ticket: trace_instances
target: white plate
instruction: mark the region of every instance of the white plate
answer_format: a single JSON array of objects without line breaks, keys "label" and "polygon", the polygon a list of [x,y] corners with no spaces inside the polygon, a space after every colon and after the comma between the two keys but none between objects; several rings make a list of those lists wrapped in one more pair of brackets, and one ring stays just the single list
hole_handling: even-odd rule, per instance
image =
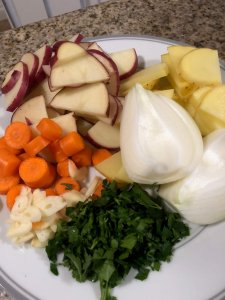
[{"label": "white plate", "polygon": [[[133,273],[129,275],[123,284],[113,290],[113,294],[118,297],[118,300],[135,300],[139,299],[166,300],[210,300],[222,299],[225,295],[225,222],[206,227],[193,226],[191,238],[180,244],[175,251],[171,262],[163,264],[160,272],[152,272],[147,280],[143,282],[133,279]],[[0,230],[0,282],[7,287],[16,300],[24,299],[57,300],[70,300],[74,299],[83,300],[99,300],[100,296],[98,284],[86,283],[81,284],[72,279],[70,273],[64,269],[60,269],[60,274],[58,277],[53,275],[49,270],[49,262],[44,250],[38,250],[27,247],[16,247],[9,243],[5,236],[6,226],[4,222],[7,218],[8,212],[4,207],[0,214],[1,225]],[[120,37],[101,37],[97,39],[99,43],[107,52],[111,52],[134,47],[137,52],[139,57],[143,58],[145,65],[149,65],[158,62],[161,54],[166,53],[168,45],[177,43],[173,41],[145,36],[138,37],[130,36]],[[5,112],[0,101],[0,136],[10,119],[10,114]],[[221,62],[223,75],[225,78],[225,67],[223,62]],[[4,196],[1,201],[4,202]]]}]

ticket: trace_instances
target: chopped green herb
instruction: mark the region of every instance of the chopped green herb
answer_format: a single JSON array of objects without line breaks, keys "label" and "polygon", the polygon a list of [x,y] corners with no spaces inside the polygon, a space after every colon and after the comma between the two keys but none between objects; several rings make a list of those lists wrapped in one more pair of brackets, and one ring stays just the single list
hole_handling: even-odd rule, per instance
[{"label": "chopped green herb", "polygon": [[189,228],[183,223],[179,214],[171,212],[164,208],[161,198],[155,194],[155,186],[153,186],[153,192],[151,196],[138,184],[131,184],[119,188],[115,182],[110,183],[106,181],[103,182],[104,188],[100,197],[92,201],[85,202],[79,202],[76,207],[67,209],[67,214],[70,219],[69,221],[62,220],[58,225],[57,231],[53,239],[49,241],[46,249],[48,257],[51,262],[51,271],[58,276],[57,265],[57,257],[62,251],[64,255],[62,264],[70,269],[74,278],[79,282],[83,282],[87,280],[100,282],[101,296],[101,300],[115,300],[116,298],[110,295],[110,289],[121,283],[124,278],[132,268],[137,270],[136,279],[143,280],[147,278],[150,271],[160,271],[161,262],[166,261],[170,261],[173,251],[173,246],[184,237],[189,235]]}]

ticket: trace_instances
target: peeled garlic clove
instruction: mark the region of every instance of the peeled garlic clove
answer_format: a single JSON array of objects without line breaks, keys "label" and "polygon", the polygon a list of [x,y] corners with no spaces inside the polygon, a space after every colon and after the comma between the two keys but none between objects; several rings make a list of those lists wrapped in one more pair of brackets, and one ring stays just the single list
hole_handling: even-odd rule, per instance
[{"label": "peeled garlic clove", "polygon": [[144,89],[141,85],[137,84],[128,94],[124,105],[120,129],[121,143],[121,152],[123,165],[129,177],[134,181],[139,183],[148,184],[158,183],[159,184],[171,182],[184,177],[192,171],[198,163],[201,158],[203,150],[203,144],[200,132],[196,124],[187,112],[178,104],[174,101],[164,96],[158,95]]},{"label": "peeled garlic clove", "polygon": [[24,235],[28,233],[32,230],[32,222],[26,221],[22,222],[15,222],[11,224],[7,232],[7,236],[10,237],[18,237]]},{"label": "peeled garlic clove", "polygon": [[48,216],[50,216],[56,213],[66,206],[67,203],[66,202],[61,196],[49,196],[44,199],[45,200],[41,200],[37,203],[37,207],[42,211],[43,215]]},{"label": "peeled garlic clove", "polygon": [[25,195],[20,195],[16,197],[16,200],[12,208],[11,212],[12,214],[16,214],[21,213],[29,207],[31,203],[31,199]]},{"label": "peeled garlic clove", "polygon": [[21,244],[25,243],[29,241],[34,237],[34,233],[30,232],[26,234],[18,237],[14,240],[14,243]]},{"label": "peeled garlic clove", "polygon": [[32,198],[32,203],[34,206],[38,207],[38,203],[46,198],[46,195],[45,191],[41,191],[40,189],[36,189],[33,191]]},{"label": "peeled garlic clove", "polygon": [[40,224],[39,224],[34,227],[38,230],[40,230],[48,228],[52,226],[53,225],[57,224],[57,223],[60,218],[61,217],[57,214],[53,214],[53,215],[47,217],[43,217],[41,220]]},{"label": "peeled garlic clove", "polygon": [[45,229],[39,230],[35,230],[35,233],[38,239],[41,243],[47,242],[50,238],[52,238],[54,234],[52,230],[49,228]]},{"label": "peeled garlic clove", "polygon": [[31,206],[29,207],[24,211],[22,215],[23,215],[23,217],[31,221],[32,222],[39,222],[41,220],[42,216],[40,209],[38,209],[38,208],[34,206]]},{"label": "peeled garlic clove", "polygon": [[31,246],[35,248],[43,248],[47,246],[47,241],[43,242],[39,242],[41,241],[36,237],[34,238],[33,238],[31,242]]},{"label": "peeled garlic clove", "polygon": [[71,207],[75,206],[78,202],[83,201],[85,201],[87,197],[80,192],[75,190],[72,190],[67,192],[62,195],[63,199],[65,199],[66,203],[67,203],[67,207]]}]

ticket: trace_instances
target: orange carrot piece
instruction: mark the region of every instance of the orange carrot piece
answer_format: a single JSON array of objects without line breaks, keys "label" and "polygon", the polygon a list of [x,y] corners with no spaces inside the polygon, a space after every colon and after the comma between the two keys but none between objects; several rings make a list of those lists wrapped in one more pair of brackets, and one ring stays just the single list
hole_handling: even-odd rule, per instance
[{"label": "orange carrot piece", "polygon": [[5,177],[13,175],[18,171],[20,163],[21,163],[20,159],[18,159],[15,155],[11,153],[6,149],[0,149],[0,178],[3,177]]},{"label": "orange carrot piece", "polygon": [[72,164],[75,170],[77,169],[75,164],[71,159],[67,159],[63,161],[58,163],[57,166],[57,172],[59,176],[64,177],[70,177],[69,168],[69,164]]},{"label": "orange carrot piece", "polygon": [[80,185],[77,181],[70,177],[62,177],[57,181],[55,185],[55,189],[57,194],[60,195],[71,190],[75,190],[79,191],[80,189]]},{"label": "orange carrot piece", "polygon": [[46,189],[45,190],[46,196],[53,196],[57,195],[56,191],[54,190],[56,189],[50,188]]},{"label": "orange carrot piece", "polygon": [[72,159],[79,168],[82,167],[87,167],[92,165],[92,155],[93,151],[90,147],[86,145],[85,148],[72,156]]},{"label": "orange carrot piece", "polygon": [[71,156],[85,148],[85,145],[83,139],[77,132],[74,131],[69,133],[61,139],[60,139],[59,143],[62,150],[67,156]]},{"label": "orange carrot piece", "polygon": [[93,165],[96,165],[100,163],[111,156],[112,154],[106,149],[102,149],[104,148],[95,150],[93,154],[92,155],[92,161]]},{"label": "orange carrot piece", "polygon": [[24,149],[29,156],[32,157],[36,156],[37,154],[49,145],[50,141],[45,138],[41,136],[37,136],[24,146]]},{"label": "orange carrot piece", "polygon": [[20,177],[17,175],[12,175],[14,176],[9,176],[1,178],[0,179],[0,194],[4,194],[6,195],[9,190],[14,186],[18,184],[19,184],[20,180]]},{"label": "orange carrot piece", "polygon": [[25,151],[24,153],[19,154],[17,157],[21,160],[23,161],[24,160],[30,157],[29,154],[28,155]]},{"label": "orange carrot piece", "polygon": [[54,182],[56,178],[56,169],[54,165],[50,164],[48,164],[49,168],[49,175],[45,183],[42,187],[42,188],[46,189],[50,187],[51,187]]},{"label": "orange carrot piece", "polygon": [[56,161],[56,162],[60,162],[66,160],[67,158],[67,156],[62,150],[59,143],[59,140],[57,140],[55,141],[50,143],[49,147],[50,151],[51,152],[53,156]]},{"label": "orange carrot piece", "polygon": [[103,189],[103,185],[101,181],[97,186],[97,187],[93,194],[94,196],[99,197],[101,196],[101,193]]},{"label": "orange carrot piece", "polygon": [[60,126],[55,122],[52,120],[47,118],[43,118],[38,124],[36,127],[40,132],[42,136],[51,141],[53,141],[59,139],[62,135],[62,130]]},{"label": "orange carrot piece", "polygon": [[50,173],[48,164],[43,158],[37,157],[34,157],[26,159],[20,163],[19,172],[21,178],[26,184],[32,188],[41,188],[47,181]]},{"label": "orange carrot piece", "polygon": [[21,191],[24,186],[23,184],[19,184],[12,186],[7,193],[6,199],[6,203],[9,210],[11,211],[12,207],[13,207],[16,200],[16,198],[19,194],[20,196]]},{"label": "orange carrot piece", "polygon": [[8,126],[5,131],[5,141],[8,146],[14,149],[23,149],[24,146],[30,141],[32,137],[32,133],[30,127],[24,123],[22,122],[14,122],[9,125]]},{"label": "orange carrot piece", "polygon": [[13,154],[17,155],[21,153],[21,150],[15,149],[14,149],[10,147],[6,144],[5,139],[6,138],[2,137],[0,139],[0,149],[6,149]]}]

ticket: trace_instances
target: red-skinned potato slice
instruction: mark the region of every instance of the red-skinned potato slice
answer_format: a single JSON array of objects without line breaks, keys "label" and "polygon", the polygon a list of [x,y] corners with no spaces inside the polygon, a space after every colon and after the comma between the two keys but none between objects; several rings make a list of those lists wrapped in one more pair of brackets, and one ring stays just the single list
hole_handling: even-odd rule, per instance
[{"label": "red-skinned potato slice", "polygon": [[48,118],[48,117],[46,109],[45,100],[43,96],[38,96],[36,97],[31,99],[27,101],[17,108],[15,112],[13,114],[10,122],[14,122],[18,121],[25,122],[27,119],[32,124],[38,123],[42,118]]},{"label": "red-skinned potato slice", "polygon": [[4,100],[5,106],[7,111],[13,112],[18,106],[20,106],[23,101],[25,95],[27,91],[29,84],[29,79],[28,66],[22,62],[18,63],[19,65],[20,63],[21,74],[15,85],[13,87],[9,92],[5,94]]},{"label": "red-skinned potato slice", "polygon": [[60,113],[58,111],[51,107],[46,107],[47,112],[48,116],[48,118],[52,118],[50,119],[60,116]]},{"label": "red-skinned potato slice", "polygon": [[46,76],[42,68],[43,65],[48,65],[50,61],[52,54],[52,48],[50,46],[46,45],[44,45],[44,46],[37,50],[34,54],[38,57],[39,61],[39,63],[37,71],[35,77],[35,81],[38,82],[39,82],[45,78]]},{"label": "red-skinned potato slice", "polygon": [[44,72],[46,75],[47,76],[49,77],[50,75],[51,69],[50,65],[43,65],[42,68]]},{"label": "red-skinned potato slice", "polygon": [[80,46],[85,50],[86,50],[94,43],[92,42],[83,42],[79,43],[79,45]]},{"label": "red-skinned potato slice", "polygon": [[86,138],[89,142],[95,146],[108,149],[111,150],[118,150],[120,147],[120,135],[119,128],[117,127],[112,126],[101,121],[98,121],[90,130],[89,128]]},{"label": "red-skinned potato slice", "polygon": [[27,53],[26,53],[22,56],[21,61],[25,63],[28,67],[29,79],[29,87],[31,87],[33,85],[35,76],[36,76],[37,71],[39,64],[39,58],[34,54],[30,52],[29,52]]},{"label": "red-skinned potato slice", "polygon": [[[123,105],[121,101],[121,97],[115,97],[115,98],[117,102],[118,108],[117,117],[115,121],[115,124],[119,124],[121,120],[122,111],[123,109]],[[124,102],[124,99],[123,100]]]},{"label": "red-skinned potato slice", "polygon": [[110,54],[110,56],[117,66],[119,72],[120,80],[126,79],[127,78],[136,72],[138,64],[138,60],[137,55],[135,49],[131,48],[131,49],[124,50]]},{"label": "red-skinned potato slice", "polygon": [[68,40],[71,41],[75,43],[80,44],[81,42],[84,38],[84,36],[82,34],[78,33],[79,34],[75,34],[73,37]]},{"label": "red-skinned potato slice", "polygon": [[97,50],[103,52],[105,51],[95,42],[93,42],[89,45],[88,50]]},{"label": "red-skinned potato slice", "polygon": [[64,43],[67,42],[71,42],[75,43],[80,44],[83,38],[84,38],[83,35],[79,34],[77,34],[75,35],[68,40],[64,40],[56,41],[52,46],[52,50],[53,52],[57,52],[59,47]]},{"label": "red-skinned potato slice", "polygon": [[50,84],[52,88],[57,88],[65,86],[77,86],[89,83],[100,82],[104,82],[108,81],[109,77],[108,73],[104,67],[100,62],[81,47],[75,43],[67,42],[62,44],[59,48],[57,52],[57,61],[53,65],[51,69]]},{"label": "red-skinned potato slice", "polygon": [[114,62],[105,52],[93,49],[88,49],[87,51],[97,59],[101,62],[106,69],[109,74],[109,82],[107,82],[107,88],[110,95],[117,96],[119,91],[119,86],[120,82],[118,69],[115,63]]},{"label": "red-skinned potato slice", "polygon": [[77,126],[77,130],[80,135],[84,137],[85,137],[88,131],[93,125],[93,123],[92,123],[87,120],[83,118],[78,118],[76,122]]},{"label": "red-skinned potato slice", "polygon": [[106,117],[109,112],[109,99],[108,92],[105,86],[105,84],[101,83],[95,83],[89,84],[81,87],[73,88],[64,88],[55,96],[50,104],[50,106],[56,109],[60,108],[66,110],[75,112],[82,115],[82,114],[91,116],[95,116],[97,115],[101,116]]},{"label": "red-skinned potato slice", "polygon": [[25,101],[26,101],[37,96],[39,96],[43,95],[45,100],[46,106],[48,106],[50,102],[51,102],[54,97],[61,89],[59,89],[55,91],[52,92],[49,87],[48,80],[48,78],[46,78],[38,84],[32,87],[32,88],[29,92],[27,96],[26,94]]},{"label": "red-skinned potato slice", "polygon": [[118,112],[118,104],[116,98],[116,97],[109,95],[109,113],[108,117],[102,118],[104,117],[97,117],[97,119],[102,121],[110,125],[114,125],[117,118]]},{"label": "red-skinned potato slice", "polygon": [[59,47],[65,42],[68,42],[66,40],[62,40],[60,41],[56,41],[52,46],[52,50],[53,52],[57,52]]},{"label": "red-skinned potato slice", "polygon": [[[19,78],[21,74],[24,70],[24,65],[23,65],[20,60],[6,75],[6,76],[2,84],[1,90],[3,94],[5,94],[9,92],[15,85],[19,79]],[[29,72],[29,67],[28,70]]]}]

